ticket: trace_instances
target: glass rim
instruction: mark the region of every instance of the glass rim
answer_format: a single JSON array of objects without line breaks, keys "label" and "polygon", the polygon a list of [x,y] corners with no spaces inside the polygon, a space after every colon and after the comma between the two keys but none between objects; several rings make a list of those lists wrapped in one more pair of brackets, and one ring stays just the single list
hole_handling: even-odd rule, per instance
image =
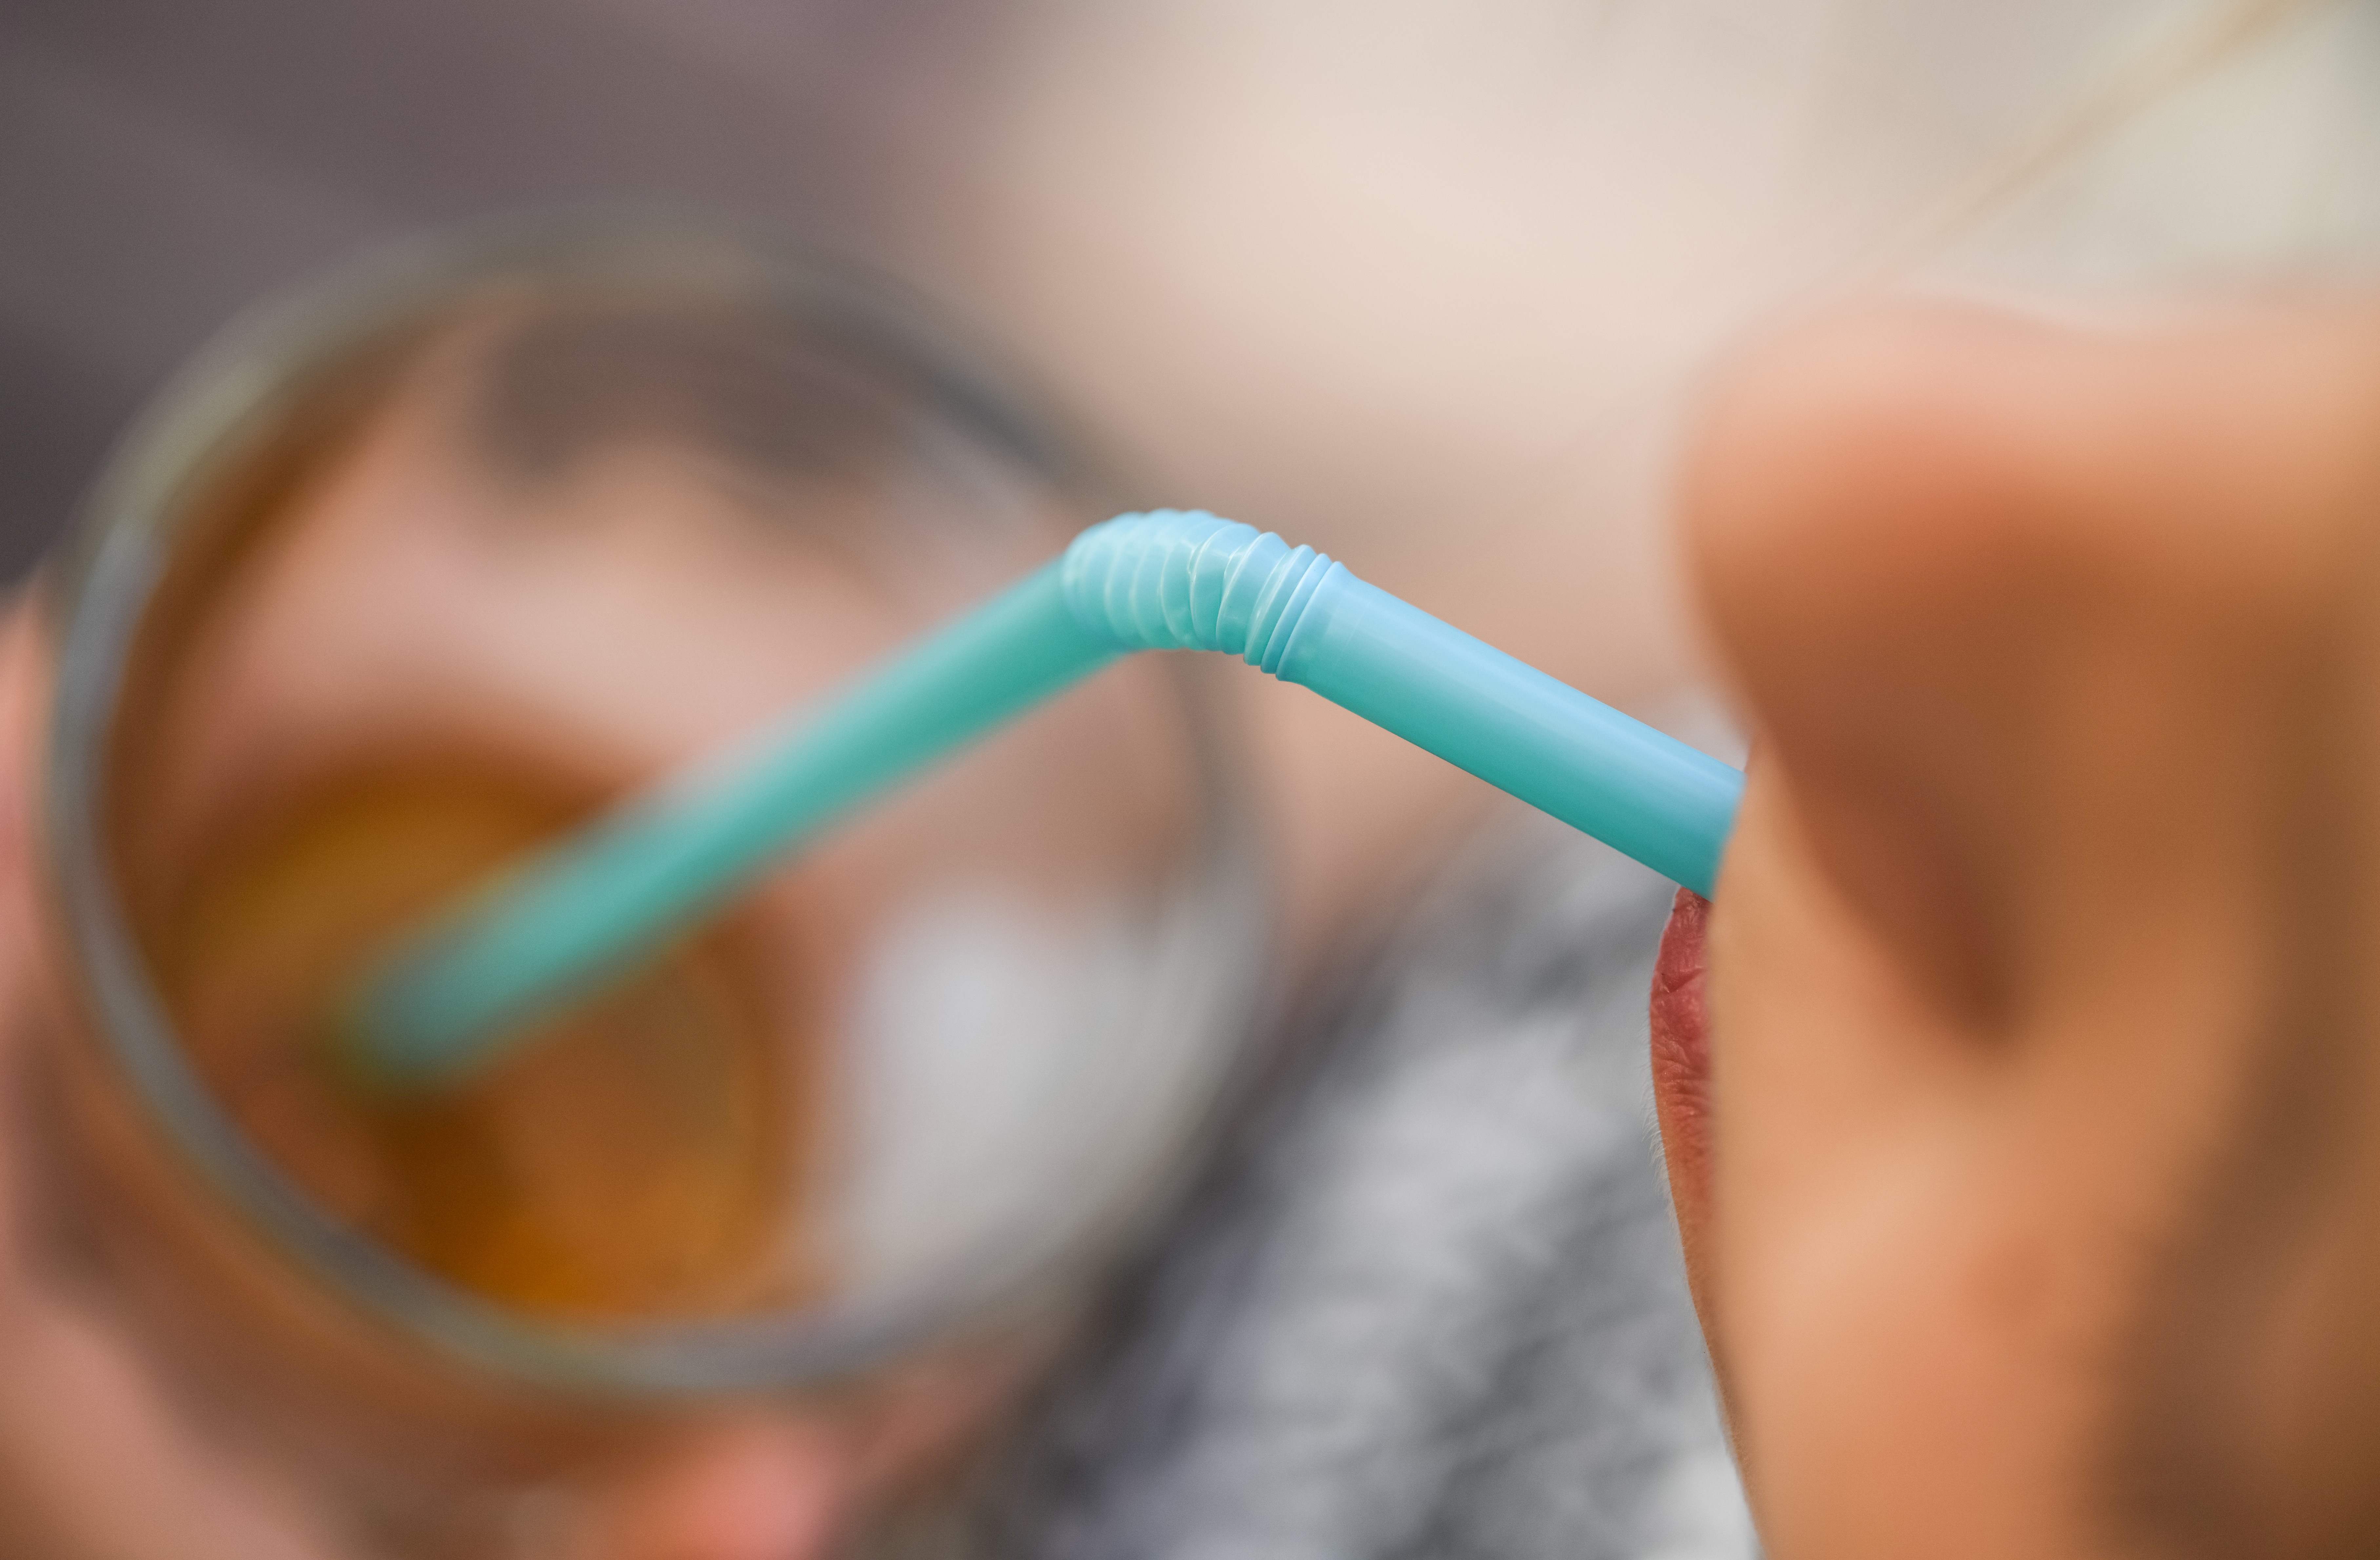
[{"label": "glass rim", "polygon": [[[700,254],[735,259],[764,305],[834,324],[919,376],[922,402],[1103,514],[1115,484],[1081,434],[1013,390],[1014,375],[990,372],[927,303],[879,273],[753,226],[642,208],[591,208],[507,218],[411,240],[232,320],[157,393],[111,453],[42,591],[55,654],[36,835],[90,1028],[168,1147],[277,1254],[338,1298],[476,1369],[551,1390],[665,1398],[823,1385],[1020,1308],[1094,1266],[1168,1194],[1162,1183],[1066,1240],[959,1260],[951,1271],[880,1296],[799,1312],[613,1330],[536,1322],[437,1278],[321,1211],[237,1127],[189,1065],[118,903],[100,822],[111,738],[126,664],[189,501],[216,477],[215,463],[266,436],[315,380],[408,323],[429,320],[464,289],[514,274],[649,281]],[[1195,825],[1183,901],[1190,960],[1215,986],[1218,1030],[1238,1030],[1203,1108],[1208,1115],[1246,1060],[1245,1035],[1264,945],[1254,825],[1234,782],[1228,739],[1195,674],[1172,663],[1163,668],[1186,737]],[[1188,1166],[1157,1166],[1159,1183],[1180,1181]]]}]

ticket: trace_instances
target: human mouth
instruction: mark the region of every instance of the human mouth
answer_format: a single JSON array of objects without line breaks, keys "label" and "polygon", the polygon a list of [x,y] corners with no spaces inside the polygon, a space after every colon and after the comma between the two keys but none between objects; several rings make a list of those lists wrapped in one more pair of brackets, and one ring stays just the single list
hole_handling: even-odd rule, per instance
[{"label": "human mouth", "polygon": [[1706,1203],[1709,1181],[1709,1057],[1705,984],[1708,901],[1683,888],[1678,893],[1660,946],[1649,999],[1650,1060],[1656,1107],[1672,1189],[1682,1220],[1698,1220]]}]

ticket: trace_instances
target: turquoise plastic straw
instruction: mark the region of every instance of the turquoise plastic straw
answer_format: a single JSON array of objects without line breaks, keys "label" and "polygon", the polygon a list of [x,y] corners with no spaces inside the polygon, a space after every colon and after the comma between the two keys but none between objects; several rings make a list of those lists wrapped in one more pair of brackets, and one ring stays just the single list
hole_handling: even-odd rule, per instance
[{"label": "turquoise plastic straw", "polygon": [[528,1025],[581,998],[613,969],[684,928],[789,850],[854,807],[1130,650],[1220,649],[1330,700],[1707,895],[1742,791],[1739,771],[1645,725],[1366,583],[1323,554],[1203,513],[1164,512],[1123,516],[1083,532],[1056,562],[907,648],[830,700],[705,763],[516,870],[400,947],[364,988],[349,1035],[350,1058],[367,1076],[397,1087],[431,1086],[478,1069]]}]

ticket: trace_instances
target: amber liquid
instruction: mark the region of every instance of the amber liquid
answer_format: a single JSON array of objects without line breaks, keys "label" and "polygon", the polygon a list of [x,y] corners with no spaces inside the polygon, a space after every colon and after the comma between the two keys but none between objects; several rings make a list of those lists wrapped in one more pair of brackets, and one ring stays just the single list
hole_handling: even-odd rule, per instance
[{"label": "amber liquid", "polygon": [[442,1277],[488,1299],[551,1318],[683,1319],[784,1302],[806,1284],[787,1240],[797,1171],[788,1141],[799,1115],[783,1020],[755,1000],[749,952],[732,928],[707,931],[650,962],[579,1010],[552,1022],[485,1074],[430,1097],[392,1098],[354,1082],[337,1064],[333,1037],[363,971],[396,934],[509,858],[583,816],[587,799],[503,768],[461,766],[369,771],[323,784],[219,839],[160,901],[151,950],[156,975],[197,1069],[239,1124],[322,1208]]}]

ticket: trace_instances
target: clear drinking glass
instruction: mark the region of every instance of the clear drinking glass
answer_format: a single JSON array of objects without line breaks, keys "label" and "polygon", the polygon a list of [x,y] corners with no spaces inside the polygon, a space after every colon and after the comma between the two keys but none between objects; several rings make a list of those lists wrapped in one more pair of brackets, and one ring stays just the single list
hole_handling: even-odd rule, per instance
[{"label": "clear drinking glass", "polygon": [[1039,562],[1120,501],[1080,452],[888,287],[745,236],[611,218],[540,222],[421,246],[237,328],[201,357],[120,450],[46,599],[54,693],[38,809],[44,943],[38,1152],[53,1251],[188,1421],[269,1469],[341,1543],[388,1554],[536,1554],[539,1513],[619,1472],[706,1413],[864,1412],[919,1376],[1012,1375],[1179,1169],[1238,1051],[1259,930],[1250,859],[1193,666],[1148,657],[1120,666],[856,818],[561,1028],[450,1098],[383,1102],[344,1085],[316,1036],[355,961],[395,928],[517,851],[810,695]]}]

